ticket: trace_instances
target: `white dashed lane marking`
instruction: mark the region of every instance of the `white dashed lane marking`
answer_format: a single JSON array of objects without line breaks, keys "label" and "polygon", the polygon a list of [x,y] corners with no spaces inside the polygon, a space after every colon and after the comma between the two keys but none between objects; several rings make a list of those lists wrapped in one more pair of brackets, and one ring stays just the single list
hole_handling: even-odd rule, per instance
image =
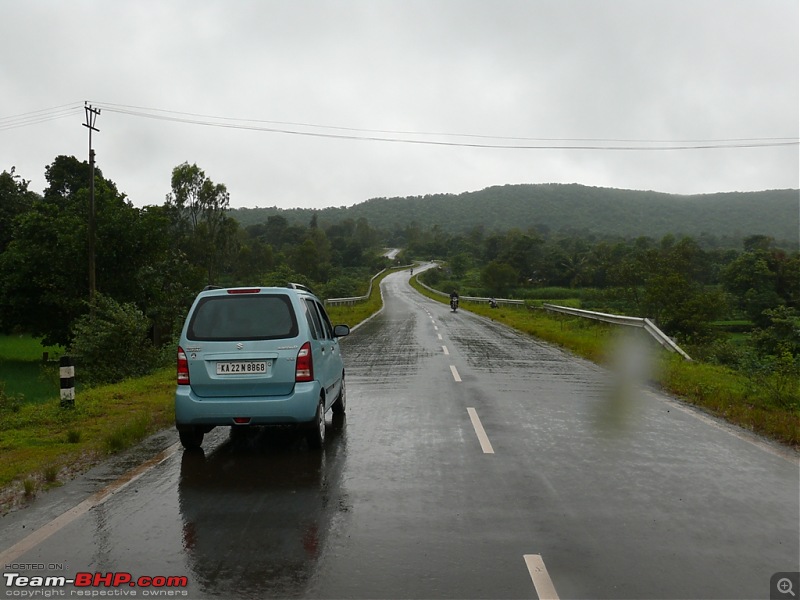
[{"label": "white dashed lane marking", "polygon": [[479,441],[483,452],[487,454],[494,454],[493,448],[484,429],[475,409],[473,408],[467,408],[467,410]]}]

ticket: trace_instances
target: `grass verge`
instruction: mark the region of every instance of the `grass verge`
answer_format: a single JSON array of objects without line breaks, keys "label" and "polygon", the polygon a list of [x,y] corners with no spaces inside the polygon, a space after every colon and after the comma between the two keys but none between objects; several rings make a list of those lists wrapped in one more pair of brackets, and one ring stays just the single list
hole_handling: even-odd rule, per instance
[{"label": "grass verge", "polygon": [[380,291],[380,283],[387,275],[400,271],[407,270],[408,266],[399,268],[387,269],[385,272],[375,279],[369,299],[351,306],[338,305],[334,306],[326,306],[326,310],[333,324],[344,324],[353,327],[379,310],[382,306],[382,301]]},{"label": "grass verge", "polygon": [[[800,407],[780,405],[770,398],[767,386],[760,385],[742,374],[722,366],[687,361],[663,350],[660,356],[660,365],[655,383],[662,389],[738,426],[800,450]],[[589,360],[602,364],[608,360],[608,351],[616,328],[612,325],[561,315],[554,315],[542,310],[532,310],[527,307],[505,306],[493,310],[487,304],[462,301],[459,307],[502,323],[565,349]],[[449,299],[429,292],[412,277],[412,286],[423,295],[446,304]]]},{"label": "grass verge", "polygon": [[93,388],[77,394],[74,409],[62,409],[57,397],[45,403],[35,404],[24,404],[15,411],[5,410],[0,417],[0,484],[0,507],[4,512],[24,499],[34,496],[37,491],[53,486],[87,469],[109,455],[116,453],[138,442],[147,436],[174,423],[174,408],[173,403],[175,384],[174,368],[166,368],[146,377],[126,381],[118,384]]}]

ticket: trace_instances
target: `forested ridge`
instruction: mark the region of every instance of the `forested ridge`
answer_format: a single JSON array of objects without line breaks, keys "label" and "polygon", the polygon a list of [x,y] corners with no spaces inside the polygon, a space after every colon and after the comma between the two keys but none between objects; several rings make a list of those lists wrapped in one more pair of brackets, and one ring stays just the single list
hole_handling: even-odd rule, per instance
[{"label": "forested ridge", "polygon": [[473,192],[406,197],[376,198],[347,207],[312,209],[281,209],[275,208],[232,209],[229,214],[244,226],[265,222],[269,216],[282,215],[292,224],[306,224],[315,212],[321,226],[364,217],[374,228],[390,230],[416,223],[426,227],[438,225],[444,232],[457,233],[482,225],[486,231],[506,231],[513,228],[538,230],[542,233],[584,233],[630,237],[647,236],[659,238],[666,234],[697,237],[707,234],[740,240],[750,235],[766,235],[783,244],[796,247],[800,228],[799,190],[780,190],[721,193],[685,196],[655,192],[592,187],[575,184],[527,184],[496,186]]}]

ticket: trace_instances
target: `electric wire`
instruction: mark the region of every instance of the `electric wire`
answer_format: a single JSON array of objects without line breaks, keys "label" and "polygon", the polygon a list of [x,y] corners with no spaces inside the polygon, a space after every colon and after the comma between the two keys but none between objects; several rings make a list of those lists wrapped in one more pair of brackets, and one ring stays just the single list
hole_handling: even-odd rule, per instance
[{"label": "electric wire", "polygon": [[0,131],[3,131],[28,126],[72,116],[81,112],[83,108],[83,103],[70,103],[57,106],[0,118]]},{"label": "electric wire", "polygon": [[[522,150],[650,151],[671,151],[775,147],[800,145],[800,139],[795,137],[773,137],[710,139],[681,139],[669,140],[659,139],[599,138],[555,138],[485,135],[469,133],[455,133],[357,128],[319,124],[258,119],[246,119],[103,102],[91,103],[94,107],[110,112],[133,117],[210,127],[332,139],[469,148]],[[0,118],[0,131],[29,126],[67,117],[83,112],[85,103],[72,103]]]},{"label": "electric wire", "polygon": [[[534,150],[595,150],[628,151],[691,150],[737,148],[754,148],[799,145],[800,139],[776,137],[697,140],[612,139],[594,138],[540,138],[497,136],[457,133],[365,129],[306,123],[233,118],[109,103],[95,103],[94,105],[110,112],[151,119],[212,127],[275,133],[322,138],[474,148]],[[369,134],[385,134],[390,135],[454,137],[525,142],[531,141],[546,142],[537,144],[469,142],[391,137]],[[325,130],[347,131],[352,133],[329,133]],[[324,131],[312,131],[297,129],[299,127],[316,129]],[[618,144],[666,144],[656,146]],[[285,127],[266,126],[280,125]]]},{"label": "electric wire", "polygon": [[155,108],[109,103],[95,104],[104,108],[109,111],[143,116],[140,112],[151,113],[163,113],[167,115],[177,115],[176,119],[182,119],[190,117],[207,121],[212,125],[215,121],[247,123],[260,123],[273,125],[290,126],[367,133],[402,135],[460,137],[517,141],[562,142],[595,142],[618,143],[693,143],[719,143],[781,141],[797,141],[797,138],[775,137],[752,138],[712,139],[641,139],[577,138],[557,138],[487,135],[468,133],[436,132],[358,128],[307,123],[256,119],[245,119]]}]

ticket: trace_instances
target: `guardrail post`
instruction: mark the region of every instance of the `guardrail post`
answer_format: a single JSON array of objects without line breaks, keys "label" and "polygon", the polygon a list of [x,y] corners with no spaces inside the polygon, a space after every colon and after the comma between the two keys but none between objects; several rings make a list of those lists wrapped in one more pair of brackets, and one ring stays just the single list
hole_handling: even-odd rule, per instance
[{"label": "guardrail post", "polygon": [[60,381],[60,404],[62,408],[73,408],[75,397],[75,385],[74,366],[73,359],[68,356],[62,356],[59,361]]}]

